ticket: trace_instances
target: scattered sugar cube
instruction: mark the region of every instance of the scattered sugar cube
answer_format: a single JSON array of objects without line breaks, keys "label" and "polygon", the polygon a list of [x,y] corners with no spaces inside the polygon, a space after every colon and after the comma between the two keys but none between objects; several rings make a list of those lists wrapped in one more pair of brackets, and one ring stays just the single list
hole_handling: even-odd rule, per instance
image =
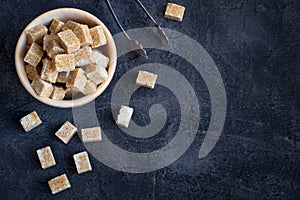
[{"label": "scattered sugar cube", "polygon": [[76,66],[79,67],[84,66],[90,64],[91,57],[92,53],[92,51],[91,47],[87,46],[86,46],[82,48],[77,51],[76,51],[73,53],[75,57]]},{"label": "scattered sugar cube", "polygon": [[41,73],[41,79],[42,79],[49,82],[55,83],[58,75],[58,73],[55,68],[53,64],[52,66],[52,61],[47,58],[42,59],[43,65]]},{"label": "scattered sugar cube", "polygon": [[92,63],[101,67],[106,68],[108,67],[109,62],[109,58],[103,55],[103,54],[96,50],[93,50],[92,53],[91,59]]},{"label": "scattered sugar cube", "polygon": [[37,78],[33,80],[31,84],[32,88],[34,89],[38,96],[43,97],[49,97],[51,94],[53,90],[53,88],[52,84],[45,81],[39,78]]},{"label": "scattered sugar cube", "polygon": [[66,90],[64,88],[56,86],[53,86],[53,90],[51,95],[50,96],[51,99],[56,100],[63,100],[65,96]]},{"label": "scattered sugar cube", "polygon": [[48,47],[47,52],[47,54],[52,60],[54,56],[60,54],[65,54],[65,51],[61,46],[58,41],[54,40]]},{"label": "scattered sugar cube", "polygon": [[84,88],[87,81],[87,78],[85,72],[80,68],[76,68],[75,70],[71,71],[68,79],[66,83],[66,86],[75,90],[78,91],[82,92]]},{"label": "scattered sugar cube", "polygon": [[73,31],[77,37],[79,39],[80,43],[81,46],[90,45],[93,43],[92,37],[90,33],[90,31],[87,25],[78,25],[80,26],[76,26]]},{"label": "scattered sugar cube", "polygon": [[88,155],[86,151],[73,155],[74,160],[78,174],[80,174],[86,172],[93,170],[92,169],[89,159]]},{"label": "scattered sugar cube", "polygon": [[54,57],[53,62],[56,70],[57,72],[70,71],[74,70],[75,68],[75,56],[72,54],[59,54],[55,56]]},{"label": "scattered sugar cube", "polygon": [[94,142],[101,141],[102,140],[101,135],[101,131],[100,127],[95,127],[91,128],[81,129],[82,137],[83,144],[84,143],[90,142]]},{"label": "scattered sugar cube", "polygon": [[34,66],[27,64],[25,66],[25,71],[27,76],[29,80],[31,80],[35,79],[38,75],[37,68]]},{"label": "scattered sugar cube", "polygon": [[99,25],[100,26],[96,26],[90,29],[90,33],[92,37],[92,48],[96,48],[101,46],[107,44],[107,42],[106,37],[103,30],[101,26]]},{"label": "scattered sugar cube", "polygon": [[168,3],[166,9],[164,17],[170,19],[178,21],[182,21],[184,15],[185,9],[185,7],[175,4],[172,3]]},{"label": "scattered sugar cube", "polygon": [[99,84],[106,81],[108,79],[108,75],[106,69],[97,65],[91,64],[86,66],[85,65],[85,70],[87,77],[91,80],[96,84],[98,85]]},{"label": "scattered sugar cube", "polygon": [[67,174],[63,174],[61,175],[56,177],[48,181],[48,184],[52,192],[52,194],[55,194],[62,191],[67,189],[71,187],[70,183],[66,175]]},{"label": "scattered sugar cube", "polygon": [[50,167],[56,165],[56,163],[52,152],[50,147],[48,146],[46,147],[45,147],[41,149],[37,150],[38,157],[40,161],[41,165],[42,168],[45,169]]},{"label": "scattered sugar cube", "polygon": [[86,95],[88,95],[96,92],[97,88],[97,85],[92,81],[88,79],[85,86],[83,90],[83,94]]},{"label": "scattered sugar cube", "polygon": [[57,19],[53,19],[51,23],[49,28],[50,32],[55,34],[61,31],[62,28],[64,24],[63,22]]},{"label": "scattered sugar cube", "polygon": [[66,144],[68,143],[73,136],[77,131],[77,128],[72,124],[68,121],[66,121],[59,129],[55,134],[58,138]]},{"label": "scattered sugar cube", "polygon": [[34,128],[40,125],[42,122],[39,117],[37,113],[35,112],[37,111],[34,111],[20,119],[20,122],[23,128],[26,132],[28,132]]},{"label": "scattered sugar cube", "polygon": [[43,49],[44,51],[48,51],[49,50],[49,46],[52,45],[53,41],[54,41],[58,42],[59,40],[58,36],[55,34],[51,34],[49,35],[45,35],[43,39]]},{"label": "scattered sugar cube", "polygon": [[47,34],[48,30],[47,27],[41,24],[40,24],[36,26],[35,26],[32,28],[26,31],[25,32],[27,43],[31,44],[31,43],[35,42],[37,43],[41,43],[43,39],[43,37]]},{"label": "scattered sugar cube", "polygon": [[73,31],[68,29],[66,30],[58,33],[58,36],[61,44],[67,53],[71,53],[76,51],[80,49],[80,42],[79,40],[73,32]]},{"label": "scattered sugar cube", "polygon": [[153,89],[155,86],[156,81],[157,79],[157,75],[146,71],[139,71],[138,76],[136,80],[136,84],[142,86]]},{"label": "scattered sugar cube", "polygon": [[58,76],[56,82],[61,83],[66,83],[67,80],[70,73],[71,72],[67,71],[65,72],[58,72]]},{"label": "scattered sugar cube", "polygon": [[43,54],[43,50],[42,47],[37,44],[38,43],[33,42],[31,45],[24,58],[24,61],[29,64],[36,67],[42,58]]},{"label": "scattered sugar cube", "polygon": [[72,30],[73,31],[76,27],[80,25],[80,24],[71,20],[68,20],[67,23],[64,24],[62,28],[63,32],[64,31],[68,29]]},{"label": "scattered sugar cube", "polygon": [[120,109],[119,114],[118,114],[116,123],[119,125],[127,128],[129,125],[129,123],[131,119],[133,112],[133,108],[132,108],[122,105]]}]

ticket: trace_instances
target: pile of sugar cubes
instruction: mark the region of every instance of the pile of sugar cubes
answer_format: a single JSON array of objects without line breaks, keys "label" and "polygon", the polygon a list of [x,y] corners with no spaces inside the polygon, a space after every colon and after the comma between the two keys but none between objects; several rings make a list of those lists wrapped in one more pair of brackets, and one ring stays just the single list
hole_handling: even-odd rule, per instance
[{"label": "pile of sugar cubes", "polygon": [[[84,24],[81,24],[70,20],[65,23],[57,19],[53,19],[48,29],[47,27],[41,24],[25,31],[27,43],[27,51],[24,58],[25,66],[25,71],[29,80],[31,81],[31,85],[36,93],[41,97],[50,98],[56,100],[61,100],[66,99],[79,92],[85,95],[91,94],[95,92],[99,84],[105,82],[108,78],[107,68],[109,64],[109,58],[104,55],[99,51],[94,49],[107,44],[107,40],[101,25],[96,26],[91,28]],[[185,10],[186,9],[182,6],[168,2],[165,12],[165,17],[177,21],[182,21]]]},{"label": "pile of sugar cubes", "polygon": [[25,71],[29,80],[31,81],[31,85],[36,93],[41,97],[50,98],[56,100],[63,100],[71,95],[79,92],[85,95],[91,94],[95,92],[98,85],[106,81],[108,77],[107,68],[109,64],[109,58],[104,55],[99,51],[96,48],[107,44],[107,39],[101,25],[90,28],[87,25],[78,23],[70,20],[65,23],[57,19],[53,19],[50,25],[49,29],[45,26],[41,24],[25,31],[27,43],[27,51],[24,58],[25,66]]}]

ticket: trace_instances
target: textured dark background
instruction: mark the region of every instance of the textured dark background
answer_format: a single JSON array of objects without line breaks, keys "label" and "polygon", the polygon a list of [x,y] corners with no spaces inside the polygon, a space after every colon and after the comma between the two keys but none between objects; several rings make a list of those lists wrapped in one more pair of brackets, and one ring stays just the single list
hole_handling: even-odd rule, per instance
[{"label": "textured dark background", "polygon": [[[180,23],[162,18],[167,1],[159,0],[143,1],[155,18],[163,27],[180,31],[202,44],[216,62],[224,81],[228,103],[227,116],[224,129],[220,139],[212,152],[204,159],[198,160],[197,155],[203,135],[200,130],[195,141],[189,149],[178,161],[163,169],[154,172],[142,174],[133,174],[116,171],[105,166],[91,156],[91,160],[94,170],[90,173],[78,175],[73,162],[72,155],[85,149],[77,135],[66,146],[54,136],[54,132],[66,120],[72,120],[72,110],[53,108],[45,105],[32,98],[21,85],[16,74],[14,64],[14,50],[18,37],[23,29],[32,19],[46,11],[61,7],[74,7],[83,9],[97,16],[105,23],[114,35],[119,31],[104,1],[69,0],[61,1],[37,0],[33,1],[23,0],[14,1],[2,0],[0,11],[0,72],[1,82],[0,97],[1,101],[0,142],[0,199],[138,199],[289,199],[300,200],[300,171],[299,82],[300,78],[299,31],[299,0],[188,0],[174,0],[173,2],[184,5],[186,9],[184,20]],[[104,120],[100,122],[106,128],[116,128],[116,135],[109,136],[112,141],[127,150],[142,151],[156,149],[165,144],[178,127],[177,102],[166,88],[158,86],[154,92],[149,94],[142,89],[132,96],[131,104],[136,110],[135,121],[139,124],[147,123],[149,119],[146,113],[151,104],[158,101],[165,105],[169,113],[168,126],[161,134],[162,140],[156,138],[156,142],[138,140],[125,136],[113,123],[110,108],[110,99],[113,86],[126,71],[146,61],[130,53],[119,58],[117,71],[110,86],[96,102],[98,114]],[[149,50],[149,62],[159,62],[172,66],[187,77],[203,105],[200,129],[205,130],[209,122],[209,101],[205,85],[201,82],[202,78],[193,71],[186,70],[188,64],[174,55],[156,50]],[[112,3],[126,29],[142,27],[152,25],[133,0],[113,0]],[[65,172],[71,181],[72,188],[53,196],[48,188],[47,180]],[[56,157],[57,165],[47,170],[41,169],[35,150],[50,144]],[[24,132],[18,122],[19,118],[36,109],[44,123],[29,133]],[[147,104],[141,99],[139,95],[146,95]]]}]

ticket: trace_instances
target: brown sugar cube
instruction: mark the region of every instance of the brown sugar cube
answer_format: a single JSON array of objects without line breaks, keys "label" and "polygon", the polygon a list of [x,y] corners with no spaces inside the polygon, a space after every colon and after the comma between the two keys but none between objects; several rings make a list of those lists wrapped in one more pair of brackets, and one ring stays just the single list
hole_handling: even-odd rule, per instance
[{"label": "brown sugar cube", "polygon": [[64,31],[69,29],[73,31],[76,27],[80,25],[80,24],[71,20],[68,20],[67,23],[66,23],[62,26],[62,30]]},{"label": "brown sugar cube", "polygon": [[101,135],[101,131],[100,127],[95,127],[91,128],[81,129],[82,137],[83,144],[84,143],[90,142],[94,142],[101,141],[102,140]]},{"label": "brown sugar cube", "polygon": [[66,175],[67,174],[63,174],[61,175],[56,177],[48,181],[48,184],[51,190],[52,194],[55,194],[67,189],[71,187],[70,183]]},{"label": "brown sugar cube", "polygon": [[58,73],[55,68],[54,65],[53,65],[51,60],[47,58],[42,59],[43,65],[41,73],[41,79],[42,79],[49,82],[55,83],[58,76]]},{"label": "brown sugar cube", "polygon": [[58,72],[58,76],[56,82],[61,83],[66,83],[69,75],[70,74],[69,70],[68,72]]},{"label": "brown sugar cube", "polygon": [[40,161],[41,167],[44,169],[48,168],[52,166],[56,165],[56,163],[50,147],[48,146],[41,149],[38,149],[37,152],[38,157]]},{"label": "brown sugar cube", "polygon": [[92,81],[88,79],[85,86],[83,90],[83,94],[86,95],[92,94],[92,93],[96,92],[97,88],[97,85]]},{"label": "brown sugar cube", "polygon": [[72,88],[74,90],[82,92],[84,88],[87,81],[87,78],[85,72],[80,68],[76,68],[75,70],[71,71],[68,79],[66,83],[67,88]]},{"label": "brown sugar cube", "polygon": [[106,44],[107,44],[106,36],[105,35],[103,30],[101,26],[99,25],[100,26],[96,26],[90,29],[90,33],[92,37],[92,48],[94,48],[102,46]]},{"label": "brown sugar cube", "polygon": [[166,9],[164,17],[170,19],[178,21],[182,21],[184,15],[185,9],[185,7],[175,4],[172,3],[168,3]]},{"label": "brown sugar cube", "polygon": [[48,47],[47,51],[47,55],[52,59],[55,55],[60,54],[64,54],[65,52],[65,50],[60,46],[59,42],[54,40]]},{"label": "brown sugar cube", "polygon": [[29,44],[30,44],[34,42],[39,43],[41,43],[43,41],[43,37],[47,34],[48,30],[47,27],[41,24],[36,26],[35,26],[32,28],[26,31],[25,32],[26,37],[28,45]]},{"label": "brown sugar cube", "polygon": [[77,131],[77,128],[72,124],[68,121],[66,121],[59,129],[55,134],[58,138],[66,144],[68,143],[73,136]]},{"label": "brown sugar cube", "polygon": [[73,31],[68,29],[64,31],[58,33],[59,40],[62,46],[65,50],[67,53],[71,53],[76,51],[80,49],[80,42],[79,40],[73,32]]},{"label": "brown sugar cube", "polygon": [[90,33],[90,30],[87,25],[78,25],[80,26],[76,26],[73,31],[79,40],[80,41],[80,45],[82,46],[91,45],[93,42],[92,37]]},{"label": "brown sugar cube", "polygon": [[93,170],[92,169],[89,159],[88,155],[86,151],[79,153],[73,155],[74,160],[78,174],[80,174],[86,172]]},{"label": "brown sugar cube", "polygon": [[96,84],[98,85],[99,84],[106,81],[108,77],[108,75],[106,69],[102,67],[92,64],[85,66],[85,69],[87,77],[91,80]]},{"label": "brown sugar cube", "polygon": [[49,97],[51,94],[53,90],[53,88],[52,84],[43,80],[39,78],[37,78],[33,80],[31,84],[32,88],[34,89],[38,96],[43,97]]},{"label": "brown sugar cube", "polygon": [[93,50],[92,53],[91,60],[92,64],[94,64],[101,67],[106,68],[108,67],[109,63],[109,58],[104,55],[98,51],[97,50]]},{"label": "brown sugar cube", "polygon": [[24,58],[24,61],[29,64],[36,67],[42,58],[43,54],[43,50],[42,47],[37,44],[38,43],[33,42],[31,45]]},{"label": "brown sugar cube", "polygon": [[31,65],[27,64],[25,66],[25,71],[27,76],[29,80],[31,80],[35,79],[38,75],[37,68]]},{"label": "brown sugar cube", "polygon": [[119,111],[119,113],[117,117],[117,121],[116,122],[117,124],[126,128],[128,128],[133,112],[133,108],[131,108],[127,106],[122,105]]},{"label": "brown sugar cube", "polygon": [[60,54],[64,54],[65,52],[65,50],[59,46],[57,45],[53,45],[51,49],[47,52],[47,55],[52,59],[55,55]]},{"label": "brown sugar cube", "polygon": [[37,113],[35,112],[37,111],[34,111],[32,112],[20,119],[20,122],[23,128],[26,132],[28,132],[42,123],[42,122],[39,117]]},{"label": "brown sugar cube", "polygon": [[53,63],[55,67],[56,71],[60,72],[65,71],[71,71],[75,69],[75,58],[73,54],[59,54],[55,56],[54,55]]},{"label": "brown sugar cube", "polygon": [[157,75],[146,71],[139,71],[138,76],[136,80],[136,84],[142,86],[153,89],[155,85],[157,79]]},{"label": "brown sugar cube", "polygon": [[63,100],[65,96],[66,90],[64,88],[56,86],[53,86],[53,90],[51,95],[50,96],[51,99],[56,100]]},{"label": "brown sugar cube", "polygon": [[79,67],[84,66],[90,64],[91,57],[92,53],[92,51],[91,47],[87,46],[86,46],[82,48],[77,51],[76,51],[73,53],[75,57],[76,66]]},{"label": "brown sugar cube", "polygon": [[63,22],[57,19],[53,19],[51,23],[49,28],[50,32],[55,34],[61,31],[62,28],[64,24]]},{"label": "brown sugar cube", "polygon": [[58,42],[59,40],[58,36],[55,34],[51,34],[49,35],[45,35],[43,39],[43,50],[46,51],[48,50],[50,45],[52,45],[53,41],[54,41]]}]

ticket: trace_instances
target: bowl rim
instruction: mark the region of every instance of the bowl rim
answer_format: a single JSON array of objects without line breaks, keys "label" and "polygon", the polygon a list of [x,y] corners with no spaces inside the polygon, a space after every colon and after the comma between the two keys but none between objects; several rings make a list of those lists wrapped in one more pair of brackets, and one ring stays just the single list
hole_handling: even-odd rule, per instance
[{"label": "bowl rim", "polygon": [[[18,77],[23,86],[29,94],[41,102],[50,106],[61,108],[67,108],[78,107],[89,103],[94,100],[103,93],[110,83],[116,70],[117,54],[116,46],[113,37],[108,29],[99,18],[88,12],[77,8],[58,8],[46,12],[34,18],[23,30],[20,36],[19,36],[15,50],[15,65]],[[48,98],[43,98],[38,96],[33,89],[30,84],[30,82],[27,77],[24,69],[25,63],[20,57],[20,52],[22,52],[22,45],[24,45],[24,38],[26,43],[25,31],[37,24],[38,21],[50,15],[51,16],[57,13],[62,13],[60,12],[64,12],[72,14],[76,14],[80,13],[81,15],[85,15],[94,22],[101,25],[107,38],[107,41],[111,44],[106,44],[109,46],[110,58],[109,56],[110,62],[108,68],[109,75],[107,80],[99,86],[97,88],[96,92],[92,94],[84,96],[78,99],[70,100],[55,100]]]}]

